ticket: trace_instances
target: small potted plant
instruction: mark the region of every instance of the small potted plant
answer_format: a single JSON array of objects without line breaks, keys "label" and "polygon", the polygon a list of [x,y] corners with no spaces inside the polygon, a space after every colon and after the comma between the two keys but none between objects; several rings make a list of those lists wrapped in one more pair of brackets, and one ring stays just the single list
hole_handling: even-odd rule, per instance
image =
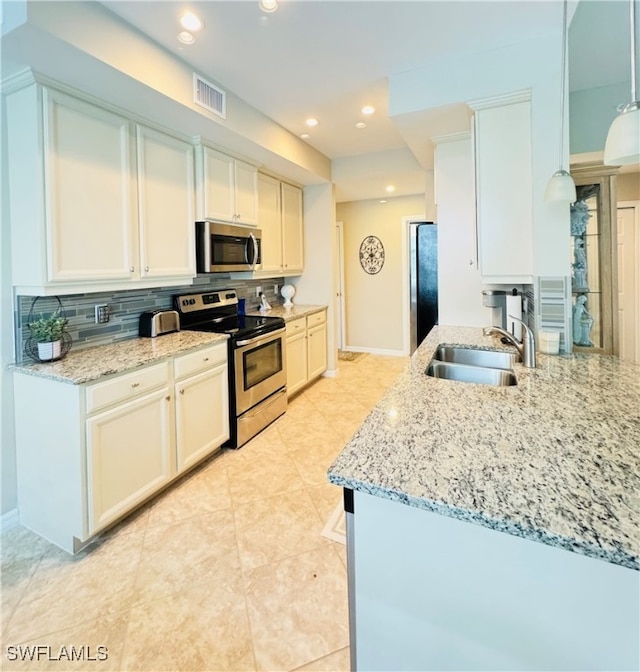
[{"label": "small potted plant", "polygon": [[41,317],[27,324],[30,331],[38,346],[38,356],[41,361],[47,361],[58,359],[61,353],[63,333],[68,322],[66,318],[62,316],[59,310],[47,317]]}]

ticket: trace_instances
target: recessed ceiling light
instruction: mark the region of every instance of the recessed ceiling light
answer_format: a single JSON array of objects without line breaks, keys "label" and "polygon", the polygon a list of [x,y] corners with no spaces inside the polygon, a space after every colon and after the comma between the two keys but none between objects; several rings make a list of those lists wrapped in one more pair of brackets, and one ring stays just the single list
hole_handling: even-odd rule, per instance
[{"label": "recessed ceiling light", "polygon": [[198,31],[203,27],[203,23],[201,19],[196,15],[192,12],[185,12],[182,16],[180,20],[182,27],[189,31]]},{"label": "recessed ceiling light", "polygon": [[318,120],[314,118],[308,118],[305,123],[306,123],[307,126],[313,127],[317,125],[318,125]]},{"label": "recessed ceiling light", "polygon": [[361,129],[366,127],[368,125],[364,122],[357,122],[355,125],[356,128]]},{"label": "recessed ceiling light", "polygon": [[396,188],[392,185],[387,185],[389,186],[385,187],[385,191],[388,193],[390,193],[394,192]]},{"label": "recessed ceiling light", "polygon": [[185,44],[192,44],[195,42],[195,38],[190,32],[186,31],[183,31],[178,34],[178,40],[181,42]]},{"label": "recessed ceiling light", "polygon": [[366,115],[370,115],[374,113],[375,112],[375,108],[370,105],[366,105],[368,106],[364,106],[361,110],[362,113]]},{"label": "recessed ceiling light", "polygon": [[275,12],[278,8],[278,2],[275,0],[259,0],[259,7],[263,12],[270,13]]},{"label": "recessed ceiling light", "polygon": [[310,138],[311,136],[307,133],[302,133],[300,136],[300,138],[305,140]]},{"label": "recessed ceiling light", "polygon": [[386,199],[382,199],[378,201],[380,202],[379,203],[383,204],[388,202],[387,201]]}]

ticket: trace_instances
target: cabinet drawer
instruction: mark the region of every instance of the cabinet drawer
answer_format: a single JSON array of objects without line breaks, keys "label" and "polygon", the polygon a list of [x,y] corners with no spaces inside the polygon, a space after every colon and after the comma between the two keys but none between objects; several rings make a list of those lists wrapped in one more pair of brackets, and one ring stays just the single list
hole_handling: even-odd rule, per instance
[{"label": "cabinet drawer", "polygon": [[318,325],[326,323],[326,311],[323,311],[315,313],[311,315],[307,316],[307,327],[311,328]]},{"label": "cabinet drawer", "polygon": [[175,378],[178,379],[200,372],[222,363],[226,363],[227,355],[227,341],[202,349],[189,354],[177,357],[174,362],[174,370]]},{"label": "cabinet drawer", "polygon": [[293,320],[286,322],[286,336],[289,337],[297,334],[306,330],[306,319],[304,317]]},{"label": "cabinet drawer", "polygon": [[86,388],[86,413],[90,414],[113,404],[125,401],[162,385],[166,385],[169,379],[169,362],[165,361],[159,364],[130,373],[122,375],[104,382],[91,385]]}]

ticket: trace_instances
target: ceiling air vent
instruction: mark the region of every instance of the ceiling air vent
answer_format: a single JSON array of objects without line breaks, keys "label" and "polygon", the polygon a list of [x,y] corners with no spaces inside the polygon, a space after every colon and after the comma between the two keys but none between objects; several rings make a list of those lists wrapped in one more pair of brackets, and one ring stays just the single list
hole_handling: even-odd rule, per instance
[{"label": "ceiling air vent", "polygon": [[204,108],[225,119],[226,119],[226,93],[211,83],[194,73],[194,102]]}]

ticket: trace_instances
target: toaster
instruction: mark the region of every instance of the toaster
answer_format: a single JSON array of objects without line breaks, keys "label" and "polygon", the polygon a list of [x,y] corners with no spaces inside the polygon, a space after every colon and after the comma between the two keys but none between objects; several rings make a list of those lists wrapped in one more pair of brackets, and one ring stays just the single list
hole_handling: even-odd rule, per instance
[{"label": "toaster", "polygon": [[139,336],[144,337],[154,337],[180,330],[180,324],[178,311],[173,310],[153,310],[144,312],[140,315],[139,322]]}]

